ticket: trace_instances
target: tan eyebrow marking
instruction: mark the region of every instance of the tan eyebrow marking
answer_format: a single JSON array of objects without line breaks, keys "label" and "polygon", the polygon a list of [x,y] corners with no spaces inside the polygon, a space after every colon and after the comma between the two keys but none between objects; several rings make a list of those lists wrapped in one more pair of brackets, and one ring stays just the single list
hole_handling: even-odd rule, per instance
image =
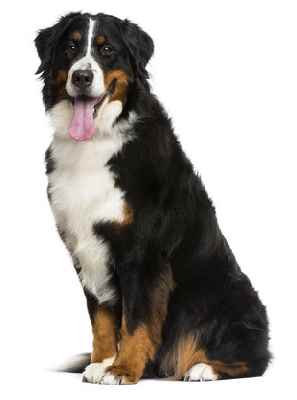
[{"label": "tan eyebrow marking", "polygon": [[97,35],[95,39],[97,45],[103,45],[101,44],[105,43],[106,39],[105,36],[101,35]]},{"label": "tan eyebrow marking", "polygon": [[79,41],[81,40],[81,36],[82,36],[80,32],[79,31],[75,31],[71,33],[71,39],[76,40],[74,41]]}]

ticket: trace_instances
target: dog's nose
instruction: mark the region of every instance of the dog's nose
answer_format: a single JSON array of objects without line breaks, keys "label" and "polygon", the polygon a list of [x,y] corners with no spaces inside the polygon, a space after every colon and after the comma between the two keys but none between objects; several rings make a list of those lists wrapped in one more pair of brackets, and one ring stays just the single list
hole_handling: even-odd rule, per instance
[{"label": "dog's nose", "polygon": [[87,88],[92,84],[93,78],[93,72],[90,70],[77,70],[73,72],[72,77],[72,82],[77,88],[82,90]]}]

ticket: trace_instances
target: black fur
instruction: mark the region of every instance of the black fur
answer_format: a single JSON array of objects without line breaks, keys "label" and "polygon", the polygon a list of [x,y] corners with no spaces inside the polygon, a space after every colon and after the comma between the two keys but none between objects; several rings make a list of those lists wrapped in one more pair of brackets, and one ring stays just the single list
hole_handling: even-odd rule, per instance
[{"label": "black fur", "polygon": [[[160,103],[150,91],[146,66],[153,53],[154,47],[152,39],[135,24],[102,14],[97,14],[105,33],[120,49],[120,58],[113,61],[113,66],[119,66],[126,71],[130,79],[127,99],[121,118],[125,118],[130,110],[135,111],[139,117],[133,129],[136,138],[124,146],[123,150],[110,160],[108,164],[116,177],[116,183],[125,194],[127,202],[133,210],[133,223],[120,228],[113,223],[94,223],[94,233],[110,243],[114,262],[114,285],[118,288],[119,296],[118,308],[124,301],[127,311],[127,324],[130,332],[143,323],[148,323],[153,312],[151,294],[166,267],[170,266],[176,286],[170,297],[167,316],[162,331],[162,341],[154,361],[147,368],[147,374],[163,376],[165,372],[160,369],[161,361],[174,346],[179,338],[191,333],[199,339],[199,345],[206,350],[209,359],[229,363],[244,361],[248,366],[248,372],[243,376],[256,376],[264,373],[270,358],[268,347],[268,323],[265,309],[246,275],[242,273],[218,225],[214,207],[206,192],[200,177],[194,171],[192,165],[185,155],[174,133],[170,120]],[[45,81],[44,98],[46,109],[50,108],[59,100],[55,94],[52,79],[57,68],[68,68],[58,48],[58,43],[63,45],[63,36],[72,23],[78,24],[89,15],[71,14],[61,19],[54,27],[42,30],[35,41],[41,61],[38,71]],[[47,157],[47,173],[52,173],[55,164],[48,152]],[[93,299],[87,294],[90,314],[96,306]]]}]

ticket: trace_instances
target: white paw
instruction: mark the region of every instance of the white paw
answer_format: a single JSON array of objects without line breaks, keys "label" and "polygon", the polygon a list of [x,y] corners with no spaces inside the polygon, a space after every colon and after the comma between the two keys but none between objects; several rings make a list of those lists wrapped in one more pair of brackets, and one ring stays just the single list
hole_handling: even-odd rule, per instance
[{"label": "white paw", "polygon": [[105,372],[108,367],[112,365],[115,357],[111,357],[104,360],[100,363],[92,363],[86,367],[86,368],[83,374],[83,381],[91,383],[98,384],[102,383],[103,380],[108,373]]},{"label": "white paw", "polygon": [[117,376],[114,375],[109,372],[107,372],[102,378],[100,382],[100,384],[111,385],[118,385],[123,383],[121,377]]},{"label": "white paw", "polygon": [[213,372],[213,368],[212,367],[208,365],[203,363],[200,363],[195,365],[190,369],[189,369],[185,375],[184,380],[187,381],[210,381],[217,380],[218,376]]}]

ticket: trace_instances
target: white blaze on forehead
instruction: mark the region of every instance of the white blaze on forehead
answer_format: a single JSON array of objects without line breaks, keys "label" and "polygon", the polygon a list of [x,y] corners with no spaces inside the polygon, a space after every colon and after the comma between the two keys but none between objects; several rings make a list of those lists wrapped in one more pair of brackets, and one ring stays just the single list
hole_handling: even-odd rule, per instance
[{"label": "white blaze on forehead", "polygon": [[87,51],[86,55],[89,56],[91,56],[92,48],[92,41],[94,34],[95,26],[96,22],[92,19],[90,17],[89,23],[88,38],[87,47]]},{"label": "white blaze on forehead", "polygon": [[94,97],[99,97],[105,90],[104,81],[104,77],[103,72],[96,60],[93,58],[92,53],[93,41],[96,25],[96,21],[90,18],[87,36],[87,42],[85,55],[73,64],[69,71],[66,86],[66,90],[69,95],[73,97],[77,96],[79,94],[74,86],[71,81],[73,72],[77,70],[92,70],[94,76],[92,84],[90,88],[89,96]]}]

